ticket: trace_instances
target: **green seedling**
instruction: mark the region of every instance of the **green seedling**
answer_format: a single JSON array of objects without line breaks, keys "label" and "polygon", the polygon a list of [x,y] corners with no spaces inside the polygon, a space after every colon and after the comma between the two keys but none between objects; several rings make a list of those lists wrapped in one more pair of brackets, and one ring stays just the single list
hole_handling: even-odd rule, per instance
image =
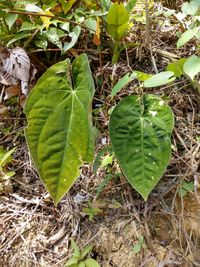
[{"label": "green seedling", "polygon": [[16,148],[14,148],[8,151],[4,150],[3,147],[0,147],[0,191],[1,193],[4,189],[4,182],[8,181],[11,177],[15,175],[15,172],[13,171],[7,171],[7,165],[12,162],[12,158],[11,154],[15,151]]},{"label": "green seedling", "polygon": [[194,192],[194,183],[192,182],[186,183],[188,182],[183,181],[181,184],[179,189],[178,192],[179,197],[183,197],[187,195],[188,193],[193,192]]},{"label": "green seedling", "polygon": [[71,258],[65,263],[64,267],[100,267],[99,263],[94,259],[88,256],[91,252],[94,246],[88,245],[82,248],[84,249],[79,249],[79,248],[75,241],[71,240],[71,247],[73,250],[73,254]]},{"label": "green seedling", "polygon": [[139,240],[134,244],[133,249],[133,251],[135,254],[140,253],[141,250],[144,244],[144,240],[143,236],[141,236],[137,239]]},{"label": "green seedling", "polygon": [[95,207],[94,208],[90,202],[89,205],[89,206],[85,208],[84,207],[82,211],[88,216],[90,221],[92,221],[94,217],[94,216],[98,215],[103,211],[100,209]]}]

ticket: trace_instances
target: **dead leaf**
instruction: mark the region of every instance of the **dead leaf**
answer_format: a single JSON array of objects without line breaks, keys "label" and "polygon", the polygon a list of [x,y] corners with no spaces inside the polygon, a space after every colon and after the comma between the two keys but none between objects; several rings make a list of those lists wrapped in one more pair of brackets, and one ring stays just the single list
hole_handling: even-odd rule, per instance
[{"label": "dead leaf", "polygon": [[15,85],[17,82],[17,80],[4,70],[2,69],[0,69],[0,83],[4,85]]},{"label": "dead leaf", "polygon": [[19,89],[21,89],[19,85],[19,84],[16,85],[7,87],[5,90],[5,93],[4,100],[7,100],[15,96],[18,96],[21,90]]},{"label": "dead leaf", "polygon": [[100,19],[97,17],[96,31],[93,38],[93,43],[97,46],[99,46],[101,44],[100,37],[100,31],[101,33],[100,26]]},{"label": "dead leaf", "polygon": [[[2,74],[0,77],[2,77],[2,79],[6,80],[9,85],[14,85],[16,84],[15,80],[20,80],[21,82],[21,89],[23,94],[27,95],[28,93],[28,83],[30,75],[30,60],[25,50],[19,47],[16,47],[12,49],[3,48],[5,49],[0,49],[0,54],[1,66],[0,70]],[[12,80],[14,77],[14,83]],[[6,76],[7,80],[3,78],[5,78]]]}]

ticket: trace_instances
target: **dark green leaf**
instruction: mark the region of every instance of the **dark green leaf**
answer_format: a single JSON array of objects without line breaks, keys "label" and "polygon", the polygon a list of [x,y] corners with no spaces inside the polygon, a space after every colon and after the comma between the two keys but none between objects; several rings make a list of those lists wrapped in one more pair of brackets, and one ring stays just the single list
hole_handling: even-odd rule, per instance
[{"label": "dark green leaf", "polygon": [[137,96],[129,96],[124,98],[116,107],[112,113],[110,121],[109,130],[113,149],[122,170],[132,187],[146,200],[149,194],[160,179],[164,172],[169,162],[171,155],[171,143],[170,139],[174,122],[174,117],[170,107],[166,105],[162,99],[156,96],[150,95],[144,95],[143,97]]}]

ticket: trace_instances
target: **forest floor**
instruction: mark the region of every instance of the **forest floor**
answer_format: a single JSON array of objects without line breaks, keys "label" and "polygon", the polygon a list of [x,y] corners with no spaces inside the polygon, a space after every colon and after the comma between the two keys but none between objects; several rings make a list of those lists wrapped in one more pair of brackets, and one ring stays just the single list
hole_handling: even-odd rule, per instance
[{"label": "forest floor", "polygon": [[[175,118],[175,126],[172,138],[172,157],[165,173],[160,181],[145,202],[131,187],[123,176],[111,178],[97,198],[95,191],[108,174],[106,168],[99,168],[95,174],[92,165],[86,165],[82,167],[81,175],[64,199],[55,207],[36,171],[27,148],[24,136],[24,129],[26,121],[22,108],[18,107],[17,99],[12,99],[0,104],[0,126],[2,130],[0,136],[0,144],[7,148],[18,147],[13,155],[14,160],[9,168],[17,173],[2,184],[3,189],[0,194],[0,266],[5,267],[51,267],[62,267],[72,254],[69,241],[72,237],[81,247],[89,244],[93,245],[92,257],[97,260],[102,267],[151,267],[178,266],[185,267],[200,266],[200,186],[199,182],[200,174],[200,143],[196,140],[200,135],[200,97],[185,79],[181,79],[175,83],[159,88],[146,89],[148,93],[153,93],[165,97],[174,112]],[[151,47],[145,44],[127,50],[121,53],[119,62],[113,67],[109,61],[112,53],[108,50],[101,50],[101,56],[94,48],[83,47],[82,41],[64,57],[72,57],[83,49],[88,55],[97,88],[93,106],[97,109],[94,118],[95,124],[99,130],[97,141],[97,152],[110,142],[107,132],[109,118],[108,111],[113,103],[109,96],[111,91],[111,80],[114,84],[118,79],[128,72],[135,69],[149,73],[154,72],[155,64],[160,72],[172,60],[159,51],[168,51],[178,58],[189,56],[192,52],[192,45],[177,50],[176,45],[177,38],[174,34],[174,27],[166,32],[155,24],[151,27],[152,37]],[[123,96],[138,93],[137,82],[133,81],[120,92],[115,100],[117,103]],[[194,183],[194,190],[189,192],[183,197],[180,193],[180,189],[184,181]],[[82,210],[90,204],[95,208],[100,208],[99,214],[94,214],[91,220]],[[36,58],[42,58],[43,52],[29,54],[37,69],[41,68]],[[142,43],[145,32],[145,28],[136,30],[137,41]],[[142,241],[138,253],[134,252],[134,246],[138,245],[142,237]]]}]

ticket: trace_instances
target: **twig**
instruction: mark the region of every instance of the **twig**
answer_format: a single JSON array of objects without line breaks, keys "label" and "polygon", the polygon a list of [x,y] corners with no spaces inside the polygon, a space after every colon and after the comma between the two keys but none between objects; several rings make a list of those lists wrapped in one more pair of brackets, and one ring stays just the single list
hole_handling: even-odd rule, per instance
[{"label": "twig", "polygon": [[32,41],[39,31],[39,29],[36,29],[35,31],[29,38],[25,43],[23,47],[25,49]]},{"label": "twig", "polygon": [[[79,26],[87,30],[88,30],[88,28],[82,24],[79,23],[65,18],[59,17],[52,15],[42,13],[30,12],[23,11],[13,10],[9,10],[8,13],[13,14],[17,14],[31,16],[37,16],[44,17],[53,18],[57,20],[59,20],[65,22],[69,22],[74,25]],[[95,33],[95,30],[91,29],[89,30],[92,31]]]}]

